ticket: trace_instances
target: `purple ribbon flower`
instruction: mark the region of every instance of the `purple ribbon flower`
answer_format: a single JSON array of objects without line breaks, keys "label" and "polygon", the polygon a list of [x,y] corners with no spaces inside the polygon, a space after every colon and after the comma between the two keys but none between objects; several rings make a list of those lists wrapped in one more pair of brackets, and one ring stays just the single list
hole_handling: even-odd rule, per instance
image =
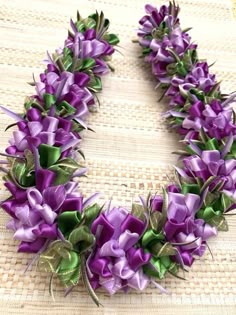
[{"label": "purple ribbon flower", "polygon": [[115,294],[119,289],[127,290],[131,288],[138,290],[143,290],[149,283],[149,278],[143,273],[142,266],[148,263],[151,257],[149,253],[144,253],[143,249],[135,247],[145,228],[145,223],[128,213],[127,209],[119,208],[114,208],[104,212],[93,222],[91,230],[96,237],[96,246],[88,261],[88,268],[90,272],[90,280],[94,289],[101,287],[105,288],[110,294]]},{"label": "purple ribbon flower", "polygon": [[69,148],[68,144],[74,145],[79,143],[79,139],[70,131],[72,126],[71,122],[59,117],[54,117],[50,116],[42,117],[37,111],[31,111],[30,114],[34,115],[38,115],[37,120],[33,120],[29,121],[27,120],[23,121],[23,120],[17,123],[18,128],[19,129],[13,132],[13,137],[10,141],[10,146],[5,150],[9,154],[18,154],[22,155],[26,149],[31,149],[33,144],[36,148],[41,144],[47,144],[53,146],[61,146],[65,145]]},{"label": "purple ribbon flower", "polygon": [[222,183],[220,191],[226,194],[236,200],[236,159],[230,159],[224,160],[222,153],[217,150],[206,150],[198,153],[200,155],[193,155],[182,160],[184,166],[182,176],[190,179],[199,178],[204,182],[208,180],[211,176],[215,177],[214,181],[210,184],[210,190],[214,188],[217,184]]},{"label": "purple ribbon flower", "polygon": [[[164,229],[166,240],[172,243],[186,243],[186,245],[176,246],[180,256],[175,256],[175,260],[188,266],[191,266],[196,256],[201,256],[204,254],[206,247],[206,241],[211,237],[217,235],[217,229],[204,222],[204,220],[195,218],[196,213],[200,209],[202,202],[200,196],[189,193],[185,195],[180,193],[180,191],[177,186],[172,185],[168,187],[168,197],[167,220],[165,224]],[[163,199],[161,196],[155,196],[151,201],[152,210],[157,211],[162,211]]]},{"label": "purple ribbon flower", "polygon": [[[147,38],[152,34],[153,30],[158,29],[158,28],[161,24],[161,23],[165,22],[168,29],[173,29],[175,25],[176,26],[179,25],[179,20],[177,17],[179,9],[178,7],[170,5],[171,6],[164,6],[166,5],[161,6],[159,10],[153,6],[149,4],[145,5],[145,10],[147,14],[138,22],[140,23],[141,27],[138,32],[138,36],[142,37],[141,38],[140,41],[141,45],[148,47],[149,47],[151,41]],[[172,10],[173,7],[173,12]]]},{"label": "purple ribbon flower", "polygon": [[[216,85],[215,75],[209,73],[209,68],[207,62],[197,62],[193,67],[191,71],[184,77],[174,76],[171,81],[171,85],[165,94],[171,98],[169,104],[171,106],[182,105],[182,107],[185,103],[188,91],[192,89],[197,89],[202,92],[207,93]],[[199,100],[192,92],[191,94],[192,98],[195,102]],[[184,98],[183,93],[187,94]]]},{"label": "purple ribbon flower", "polygon": [[20,241],[18,252],[37,253],[45,243],[47,239],[52,240],[59,238],[58,230],[56,220],[58,214],[64,211],[76,210],[82,212],[82,196],[74,192],[77,186],[75,182],[72,182],[65,185],[60,185],[52,187],[48,187],[41,191],[34,187],[22,190],[15,186],[11,183],[7,181],[6,185],[9,190],[13,193],[13,197],[3,202],[1,206],[12,218],[7,224],[7,228],[15,231],[14,238]]}]

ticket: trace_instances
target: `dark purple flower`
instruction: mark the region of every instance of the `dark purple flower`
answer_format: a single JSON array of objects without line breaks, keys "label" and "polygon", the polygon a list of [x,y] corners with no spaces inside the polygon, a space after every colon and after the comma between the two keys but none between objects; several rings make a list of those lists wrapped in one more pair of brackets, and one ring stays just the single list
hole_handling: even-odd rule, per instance
[{"label": "dark purple flower", "polygon": [[201,152],[197,155],[193,155],[182,160],[184,166],[182,175],[187,178],[191,179],[199,178],[203,183],[213,176],[215,177],[214,181],[210,184],[210,189],[212,189],[221,182],[222,184],[220,191],[226,194],[236,200],[236,159],[229,159],[225,160],[221,151],[215,150],[206,150]]},{"label": "dark purple flower", "polygon": [[129,288],[133,288],[138,290],[142,290],[148,285],[149,281],[148,277],[144,275],[141,267],[146,264],[147,264],[151,257],[149,253],[144,253],[143,249],[135,247],[146,226],[142,221],[130,214],[129,214],[127,210],[122,208],[114,208],[104,212],[93,222],[91,230],[96,237],[96,246],[91,256],[88,261],[88,265],[90,272],[90,280],[93,287],[97,288],[101,286],[107,290],[111,295],[122,289],[126,290]]},{"label": "dark purple flower", "polygon": [[[176,256],[172,256],[175,260],[188,266],[191,266],[196,256],[202,256],[206,248],[206,241],[211,237],[217,235],[217,229],[204,222],[204,220],[195,218],[197,211],[200,210],[201,204],[201,199],[198,195],[189,193],[185,195],[180,193],[180,189],[173,185],[168,187],[168,197],[167,220],[164,227],[164,231],[166,240],[172,243],[186,243],[186,245],[176,246],[180,255]],[[151,199],[151,206],[153,211],[162,211],[163,199],[161,196],[156,196]]]},{"label": "dark purple flower", "polygon": [[70,183],[74,185],[61,185],[45,188],[42,192],[35,188],[29,188],[23,191],[15,186],[11,183],[9,183],[8,187],[13,194],[11,198],[3,202],[1,206],[12,218],[7,224],[7,228],[15,231],[14,238],[20,241],[19,250],[21,252],[38,252],[42,247],[47,239],[54,240],[58,238],[58,231],[56,221],[59,212],[74,210],[82,212],[82,201],[83,199],[81,195],[74,192],[75,188],[77,187],[76,183],[72,182]]},{"label": "dark purple flower", "polygon": [[169,105],[172,106],[181,105],[182,107],[185,103],[187,98],[189,98],[188,91],[191,95],[191,101],[194,102],[198,101],[199,99],[194,92],[198,90],[200,93],[202,92],[206,94],[210,92],[212,88],[216,85],[215,75],[209,73],[209,68],[207,62],[197,62],[189,73],[184,77],[174,76],[171,81],[171,86],[167,89],[166,95],[170,97],[170,101]]},{"label": "dark purple flower", "polygon": [[179,7],[171,4],[168,6],[164,6],[166,5],[161,6],[159,10],[153,6],[148,3],[145,7],[146,15],[140,19],[139,23],[141,27],[138,32],[138,36],[141,37],[140,41],[141,45],[149,47],[150,41],[149,37],[153,35],[153,31],[159,31],[158,35],[159,35],[161,40],[161,35],[172,30],[175,26],[179,25],[179,21],[177,17],[179,11]]},{"label": "dark purple flower", "polygon": [[13,137],[10,141],[10,146],[5,150],[9,154],[18,154],[22,155],[26,149],[31,149],[33,142],[36,148],[41,144],[47,144],[53,146],[59,146],[63,148],[63,145],[69,146],[67,145],[70,144],[75,145],[75,141],[79,144],[79,140],[70,130],[73,124],[69,121],[64,122],[64,118],[50,117],[52,116],[47,116],[40,119],[41,120],[31,121],[22,121],[18,123],[18,130],[13,132]]}]

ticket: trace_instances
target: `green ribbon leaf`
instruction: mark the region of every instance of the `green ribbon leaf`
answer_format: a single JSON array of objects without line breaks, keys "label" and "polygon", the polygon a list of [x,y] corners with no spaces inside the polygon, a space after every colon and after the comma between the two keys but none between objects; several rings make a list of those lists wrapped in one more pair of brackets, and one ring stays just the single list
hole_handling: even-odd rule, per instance
[{"label": "green ribbon leaf", "polygon": [[223,211],[227,210],[229,208],[235,203],[233,199],[232,199],[228,196],[227,195],[222,193],[221,196],[221,202],[223,209]]},{"label": "green ribbon leaf", "polygon": [[73,230],[81,221],[81,216],[80,212],[76,211],[65,211],[58,216],[58,226],[63,235],[65,236]]},{"label": "green ribbon leaf", "polygon": [[11,159],[12,164],[10,169],[9,171],[9,175],[12,181],[19,187],[24,189],[35,185],[35,180],[34,161],[33,156],[30,150],[25,150],[25,160],[15,159]]},{"label": "green ribbon leaf", "polygon": [[69,256],[68,258],[62,258],[59,265],[58,269],[57,274],[60,280],[64,285],[64,286],[68,287],[77,285],[79,281],[81,270],[81,263],[79,254],[73,251],[70,251]]},{"label": "green ribbon leaf", "polygon": [[170,256],[164,256],[160,257],[157,258],[153,257],[152,257],[148,265],[143,266],[144,273],[152,277],[155,277],[159,279],[163,279],[168,270],[170,270],[173,272],[176,268],[175,269],[173,265],[176,265],[176,263],[171,261],[172,260],[168,257]]},{"label": "green ribbon leaf", "polygon": [[165,219],[167,218],[167,212],[169,204],[168,197],[168,192],[166,191],[167,190],[163,188],[162,191],[163,189],[163,200],[162,213]]},{"label": "green ribbon leaf", "polygon": [[38,149],[40,158],[40,165],[43,167],[47,168],[51,166],[57,162],[60,157],[61,153],[61,149],[58,147],[52,146],[45,144],[40,144]]},{"label": "green ribbon leaf", "polygon": [[146,220],[146,218],[144,214],[144,209],[142,205],[135,203],[133,203],[132,206],[131,214],[141,220],[144,221]]},{"label": "green ribbon leaf", "polygon": [[88,86],[88,88],[92,91],[97,93],[98,92],[102,90],[102,83],[100,77],[96,76],[93,76],[90,80]]},{"label": "green ribbon leaf", "polygon": [[[217,204],[213,206],[218,208],[215,211],[213,207],[207,207],[204,209],[199,210],[197,213],[197,217],[202,219],[206,222],[212,226],[214,226],[220,231],[228,231],[228,225],[226,220],[224,216],[223,217],[224,205],[220,204],[219,203],[217,199],[216,203]],[[222,198],[220,201],[222,202]]]},{"label": "green ribbon leaf", "polygon": [[87,274],[86,265],[86,260],[84,255],[81,255],[81,271],[83,282],[88,293],[92,299],[95,304],[96,304],[99,308],[100,304],[99,300],[94,290],[91,285]]},{"label": "green ribbon leaf", "polygon": [[56,163],[48,168],[56,173],[56,177],[54,181],[54,185],[66,184],[65,183],[70,179],[73,174],[81,165],[80,165],[74,160],[70,158],[66,158],[56,162]]},{"label": "green ribbon leaf", "polygon": [[144,234],[142,237],[141,242],[142,247],[145,248],[149,247],[160,241],[165,239],[165,238],[162,232],[158,233],[152,229],[148,229]]},{"label": "green ribbon leaf", "polygon": [[63,100],[57,107],[57,108],[60,112],[60,116],[66,117],[71,115],[75,114],[76,110],[73,106],[70,105],[67,101]]},{"label": "green ribbon leaf", "polygon": [[90,229],[86,226],[80,226],[72,231],[70,234],[68,239],[69,241],[74,247],[77,251],[81,253],[84,252],[90,248],[95,242],[95,236],[91,233]]},{"label": "green ribbon leaf", "polygon": [[181,193],[184,194],[191,193],[199,195],[200,193],[200,188],[198,184],[193,184],[183,183],[182,186]]},{"label": "green ribbon leaf", "polygon": [[206,150],[218,150],[219,148],[218,142],[216,138],[211,138],[213,139],[209,139],[205,144]]},{"label": "green ribbon leaf", "polygon": [[155,211],[150,214],[150,225],[151,229],[155,230],[158,233],[160,233],[165,223],[165,219],[163,214],[162,213],[158,211]]},{"label": "green ribbon leaf", "polygon": [[94,204],[89,207],[88,207],[83,210],[83,214],[84,224],[88,226],[90,226],[95,219],[100,213],[102,209],[98,204]]},{"label": "green ribbon leaf", "polygon": [[56,97],[53,95],[48,93],[44,93],[43,98],[45,106],[45,109],[47,110],[51,109],[49,108],[56,103]]},{"label": "green ribbon leaf", "polygon": [[69,253],[71,249],[72,251],[72,245],[70,242],[66,241],[57,240],[53,242],[52,242],[44,252],[40,255],[38,265],[40,269],[47,272],[51,272],[55,273],[61,260],[61,258],[65,258],[69,259]]},{"label": "green ribbon leaf", "polygon": [[84,33],[86,29],[85,25],[83,21],[76,21],[75,24],[78,31],[79,32]]},{"label": "green ribbon leaf", "polygon": [[58,240],[51,243],[48,247],[40,256],[38,264],[39,268],[44,271],[49,272],[56,273],[60,279],[64,286],[68,287],[72,285],[76,285],[78,283],[80,275],[80,257],[78,253],[74,251],[71,242]]},{"label": "green ribbon leaf", "polygon": [[108,34],[107,39],[105,36],[104,38],[109,44],[113,46],[118,44],[120,41],[117,35],[113,34]]},{"label": "green ribbon leaf", "polygon": [[216,227],[218,231],[228,231],[228,224],[224,216],[220,215],[219,216],[215,216],[211,218],[211,219],[207,222],[211,225]]},{"label": "green ribbon leaf", "polygon": [[70,180],[72,175],[74,171],[70,171],[65,170],[59,166],[58,165],[54,165],[52,166],[48,169],[52,171],[56,174],[56,178],[55,178],[53,183],[56,187],[56,185],[61,185],[66,183]]},{"label": "green ribbon leaf", "polygon": [[66,158],[61,160],[60,160],[54,165],[60,166],[62,168],[67,169],[71,169],[75,170],[79,168],[80,167],[82,166],[76,162],[76,161],[71,158]]},{"label": "green ribbon leaf", "polygon": [[153,256],[157,257],[168,256],[172,256],[176,255],[177,249],[172,246],[169,242],[166,242],[164,245],[160,243],[156,243],[156,244],[152,246],[150,250],[153,255]]},{"label": "green ribbon leaf", "polygon": [[91,58],[87,58],[83,60],[79,69],[80,71],[87,70],[93,68],[96,64],[96,63],[95,59]]}]

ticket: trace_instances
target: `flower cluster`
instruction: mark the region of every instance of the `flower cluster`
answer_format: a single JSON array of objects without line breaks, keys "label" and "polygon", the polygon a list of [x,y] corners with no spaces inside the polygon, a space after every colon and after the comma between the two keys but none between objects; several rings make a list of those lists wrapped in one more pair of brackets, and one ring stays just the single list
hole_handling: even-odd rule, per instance
[{"label": "flower cluster", "polygon": [[109,204],[104,210],[94,200],[98,193],[85,200],[76,190],[78,183],[74,178],[83,175],[86,170],[76,161],[80,152],[81,130],[88,129],[85,119],[95,101],[95,94],[102,90],[101,75],[106,74],[111,67],[109,62],[119,40],[115,34],[108,33],[109,21],[101,14],[95,13],[84,19],[78,14],[76,22],[71,21],[71,28],[63,48],[59,48],[52,56],[48,55],[47,68],[33,84],[37,93],[26,100],[24,115],[18,115],[3,107],[3,111],[15,119],[17,128],[4,154],[8,168],[0,167],[5,173],[5,186],[12,195],[0,204],[11,217],[6,227],[14,231],[14,238],[20,241],[19,252],[37,253],[39,268],[57,275],[68,293],[78,284],[81,277],[93,301],[99,306],[99,301],[94,291],[102,286],[110,295],[122,290],[126,292],[130,289],[143,290],[151,283],[165,292],[158,282],[168,273],[180,279],[179,272],[191,266],[196,257],[201,257],[208,246],[208,240],[219,232],[228,230],[225,214],[236,208],[236,164],[235,119],[232,106],[236,95],[227,97],[221,93],[220,86],[206,61],[199,60],[197,56],[197,45],[192,43],[188,31],[181,29],[178,17],[179,8],[173,1],[167,6],[163,6],[158,10],[150,5],[146,5],[146,15],[140,20],[139,41],[143,49],[144,60],[151,64],[153,73],[169,102],[169,108],[165,114],[171,127],[176,127],[180,135],[184,136],[185,150],[180,152],[179,164],[176,168],[176,182],[163,190],[163,196],[149,194],[147,200],[140,196],[141,203],[133,203],[131,212],[122,207],[113,207]]},{"label": "flower cluster", "polygon": [[149,277],[145,276],[141,267],[149,262],[151,254],[145,253],[142,248],[136,248],[135,246],[143,233],[145,228],[145,223],[131,214],[129,214],[127,210],[122,208],[114,208],[101,214],[92,224],[92,231],[96,238],[96,248],[89,260],[89,267],[92,274],[91,281],[92,284],[95,289],[101,286],[107,290],[111,294],[113,294],[120,289],[126,290],[129,288],[133,288],[137,290],[143,290],[149,283]]},{"label": "flower cluster", "polygon": [[72,180],[77,176],[83,175],[86,170],[75,161],[78,155],[81,138],[80,132],[87,127],[84,119],[88,115],[90,106],[95,104],[95,93],[99,92],[102,88],[100,76],[108,72],[109,68],[108,62],[114,52],[114,47],[120,41],[116,35],[108,33],[109,21],[101,14],[96,13],[83,20],[78,13],[76,22],[71,21],[71,28],[63,48],[59,48],[51,57],[48,53],[46,72],[40,74],[38,83],[34,80],[36,94],[26,99],[24,106],[26,112],[22,115],[18,115],[6,108],[1,107],[4,112],[16,120],[17,130],[13,131],[13,137],[9,140],[10,145],[6,149],[7,162],[9,169],[2,169],[6,172],[5,181],[5,186],[11,192],[11,197],[2,202],[1,206],[12,218],[6,227],[15,231],[14,238],[20,241],[19,251],[36,253],[43,249],[48,240],[56,240],[61,238],[62,234],[58,227],[58,217],[65,211],[77,210],[80,214],[82,209],[81,196],[73,191],[78,185]]},{"label": "flower cluster", "polygon": [[[173,243],[179,243],[178,248],[178,255],[174,258],[179,262],[187,266],[191,266],[196,256],[201,256],[204,254],[206,247],[206,241],[211,237],[217,235],[217,229],[209,224],[205,224],[204,220],[196,218],[196,213],[201,209],[203,201],[201,199],[199,195],[191,193],[182,194],[179,187],[173,185],[168,187],[168,198],[167,219],[163,228],[167,241]],[[162,213],[163,207],[163,198],[160,196],[155,196],[151,203],[152,211],[158,211]]]},{"label": "flower cluster", "polygon": [[[206,248],[207,240],[211,237],[216,235],[218,230],[227,230],[227,224],[224,214],[235,208],[235,182],[234,178],[235,160],[235,125],[232,104],[236,98],[234,93],[227,98],[220,92],[220,85],[216,80],[215,75],[210,73],[210,67],[206,61],[199,60],[197,54],[197,45],[192,43],[187,30],[182,30],[177,16],[179,9],[173,2],[169,6],[161,7],[159,11],[150,5],[145,6],[147,14],[140,21],[139,42],[143,49],[144,60],[151,64],[153,73],[157,80],[160,88],[164,90],[163,96],[167,96],[169,100],[169,108],[164,115],[171,127],[176,128],[180,135],[185,137],[186,152],[180,152],[180,166],[176,168],[178,186],[170,186],[165,193],[165,200],[160,196],[155,196],[151,203],[150,231],[149,239],[144,238],[141,244],[149,249],[152,257],[149,263],[151,266],[143,268],[149,274],[162,278],[167,271],[176,275],[176,265],[164,263],[161,259],[163,253],[180,266],[191,266],[196,256],[202,256]],[[158,220],[159,224],[154,223]]]}]

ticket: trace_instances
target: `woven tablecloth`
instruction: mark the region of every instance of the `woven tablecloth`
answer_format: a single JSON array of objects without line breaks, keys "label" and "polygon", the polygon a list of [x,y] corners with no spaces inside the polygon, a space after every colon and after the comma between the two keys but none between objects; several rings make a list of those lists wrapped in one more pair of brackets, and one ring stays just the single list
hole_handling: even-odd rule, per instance
[{"label": "woven tablecloth", "polygon": [[[36,76],[44,70],[43,60],[47,51],[52,52],[63,43],[66,36],[70,17],[74,17],[78,8],[84,17],[95,10],[102,10],[111,22],[111,30],[120,36],[120,53],[115,54],[112,65],[117,69],[103,80],[103,91],[99,96],[101,106],[88,120],[89,126],[97,132],[85,132],[82,148],[86,156],[86,164],[89,169],[87,178],[82,180],[79,188],[86,196],[98,190],[102,192],[100,203],[111,198],[115,204],[130,207],[132,202],[140,195],[147,195],[148,191],[161,192],[161,187],[173,180],[173,165],[176,161],[176,156],[171,153],[179,148],[178,138],[175,132],[169,130],[161,115],[165,108],[165,101],[158,102],[159,92],[154,90],[155,84],[149,68],[139,57],[141,51],[139,45],[132,43],[139,19],[143,14],[145,1],[137,0],[105,0],[89,1],[75,0],[0,0],[0,103],[18,112],[22,111],[25,96],[33,94],[33,88],[25,83],[32,80],[32,72]],[[137,314],[182,314],[236,314],[236,221],[234,216],[228,217],[229,232],[221,232],[217,238],[209,242],[214,258],[207,251],[203,258],[196,261],[184,281],[169,276],[160,283],[168,290],[169,295],[161,295],[157,289],[150,287],[141,294],[131,290],[127,295],[121,292],[111,297],[102,290],[97,292],[104,307],[97,308],[92,302],[81,284],[67,298],[63,298],[63,289],[56,280],[54,287],[55,303],[48,293],[49,276],[34,269],[23,274],[31,255],[17,254],[17,242],[13,240],[11,232],[4,229],[8,216],[1,210],[0,215],[0,314],[97,314]],[[233,11],[233,1],[221,0],[178,0],[182,10],[180,16],[183,27],[193,26],[191,33],[193,40],[198,42],[200,57],[208,59],[209,63],[217,62],[212,68],[222,82],[222,91],[227,92],[236,91],[236,11]],[[0,113],[0,152],[4,151],[12,131],[3,132],[6,126],[14,121]],[[0,185],[0,200],[5,199],[8,195],[1,180]],[[154,3],[158,6],[164,3],[158,0]]]}]

